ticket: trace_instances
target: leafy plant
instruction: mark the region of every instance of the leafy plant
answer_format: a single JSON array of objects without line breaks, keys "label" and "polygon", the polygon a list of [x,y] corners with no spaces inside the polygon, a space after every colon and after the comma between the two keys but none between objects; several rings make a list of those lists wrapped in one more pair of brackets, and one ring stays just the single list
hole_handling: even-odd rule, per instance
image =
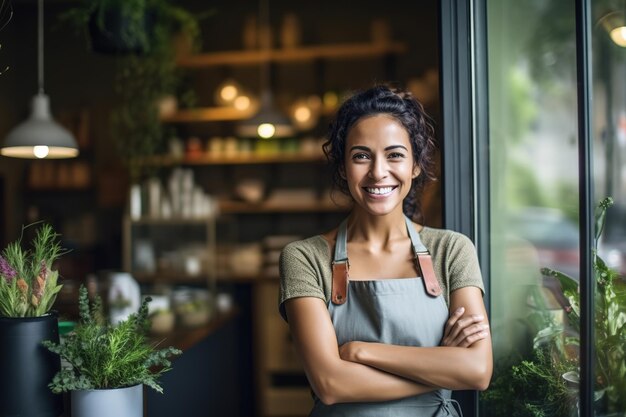
[{"label": "leafy plant", "polygon": [[112,136],[116,139],[119,156],[129,166],[131,179],[136,182],[141,175],[141,166],[136,163],[139,159],[164,151],[166,133],[160,121],[157,101],[168,95],[179,96],[190,104],[194,97],[187,91],[182,92],[182,77],[176,65],[176,61],[180,46],[175,39],[185,39],[186,47],[191,51],[198,50],[200,36],[199,21],[211,15],[213,10],[194,14],[181,7],[173,5],[171,0],[83,0],[80,4],[66,13],[64,17],[88,31],[89,20],[94,19],[100,28],[104,27],[106,13],[112,11],[119,13],[124,20],[121,37],[131,44],[139,44],[142,53],[119,55],[118,58],[115,88],[119,98],[119,103],[112,111]]},{"label": "leafy plant", "polygon": [[[578,396],[580,329],[580,294],[578,281],[563,273],[549,268],[541,268],[542,275],[558,279],[563,294],[567,300],[562,306],[567,318],[567,323],[558,322],[548,311],[543,296],[538,291],[530,294],[530,303],[538,308],[529,317],[529,322],[536,332],[533,342],[533,350],[529,357],[512,359],[498,370],[489,390],[480,395],[494,415],[510,415],[514,417],[570,417]],[[595,288],[594,309],[596,386],[595,395],[596,405],[601,412],[623,412],[626,408],[626,283],[597,254],[598,243],[603,232],[606,212],[613,203],[612,198],[606,198],[598,205],[595,216],[595,236],[592,254]]]},{"label": "leafy plant", "polygon": [[489,415],[517,417],[566,417],[570,415],[570,411],[576,402],[577,390],[567,386],[561,375],[571,368],[572,363],[562,362],[555,357],[545,345],[533,351],[532,356],[524,360],[507,360],[505,364],[499,368],[489,390],[481,393],[481,401],[488,407]]},{"label": "leafy plant", "polygon": [[50,310],[62,285],[57,284],[58,276],[58,271],[51,269],[55,261],[64,253],[58,241],[59,236],[49,224],[43,224],[37,231],[32,243],[32,250],[22,248],[21,238],[11,243],[5,248],[0,256],[0,315],[8,317],[35,317],[44,315]]},{"label": "leafy plant", "polygon": [[101,299],[98,297],[90,304],[86,288],[82,285],[79,291],[79,310],[80,320],[73,332],[69,333],[59,344],[45,340],[44,345],[51,351],[57,354],[69,364],[56,374],[49,386],[53,392],[58,393],[76,390],[118,388],[144,384],[149,386],[158,392],[164,392],[157,380],[163,373],[171,369],[170,356],[182,354],[180,350],[170,347],[158,350],[147,342],[146,334],[149,327],[148,310],[149,298],[144,299],[138,312],[114,326],[105,322]]},{"label": "leafy plant", "polygon": [[[596,391],[605,391],[608,399],[608,411],[626,411],[626,285],[617,272],[608,267],[597,253],[598,243],[604,228],[606,211],[613,203],[612,198],[606,198],[599,204],[595,219],[595,236],[592,254],[595,286],[594,309],[596,387]],[[569,325],[575,336],[568,338],[570,345],[579,346],[578,336],[580,329],[580,298],[578,281],[563,273],[547,268],[542,268],[542,274],[554,277],[560,282],[563,292],[569,304],[564,307],[568,320]]]},{"label": "leafy plant", "polygon": [[[193,39],[197,39],[199,34],[198,18],[203,18],[204,14],[196,17],[184,9],[173,5],[171,0],[82,0],[79,4],[74,6],[61,15],[61,19],[71,23],[79,29],[84,31],[88,39],[90,25],[110,36],[118,36],[122,42],[121,47],[125,47],[120,53],[135,51],[149,54],[161,48],[163,39],[159,39],[164,34],[170,40],[169,34],[182,32],[188,35]],[[109,21],[112,16],[117,17],[116,28],[108,27]]]}]

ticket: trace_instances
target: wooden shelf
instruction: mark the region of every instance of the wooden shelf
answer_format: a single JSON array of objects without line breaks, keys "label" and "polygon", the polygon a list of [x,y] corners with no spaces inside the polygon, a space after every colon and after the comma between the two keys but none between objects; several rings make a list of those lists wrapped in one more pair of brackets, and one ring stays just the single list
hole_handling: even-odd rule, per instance
[{"label": "wooden shelf", "polygon": [[188,68],[202,68],[225,65],[252,65],[270,62],[304,62],[319,59],[336,59],[341,60],[378,57],[391,54],[398,54],[405,53],[407,49],[406,44],[395,42],[378,44],[370,43],[354,43],[323,45],[306,46],[294,48],[242,51],[231,51],[196,54],[179,59],[178,66]]},{"label": "wooden shelf", "polygon": [[[183,272],[160,272],[155,273],[135,272],[131,272],[132,276],[141,284],[165,283],[176,284],[205,284],[209,278],[207,274],[190,275]],[[278,280],[277,276],[267,276],[260,272],[257,274],[218,274],[216,278],[216,282],[231,283],[250,283],[271,280]]]},{"label": "wooden shelf", "polygon": [[134,271],[130,273],[141,284],[163,283],[182,284],[206,284],[208,280],[208,275],[202,273],[195,275],[188,274],[182,271],[178,272],[177,271],[159,272],[150,273],[146,272],[136,272]]},{"label": "wooden shelf", "polygon": [[239,313],[238,308],[232,308],[231,310],[218,314],[211,319],[209,323],[201,326],[188,328],[182,327],[178,327],[169,333],[161,335],[151,335],[150,339],[152,343],[159,344],[159,346],[172,346],[184,351],[192,347],[207,337],[214,333],[226,324],[234,319]]},{"label": "wooden shelf", "polygon": [[188,225],[205,224],[212,219],[206,217],[188,218],[155,218],[144,217],[134,220],[130,219],[131,225],[170,225],[174,226],[179,225]]},{"label": "wooden shelf", "polygon": [[249,119],[251,117],[256,113],[257,109],[252,107],[250,110],[241,110],[231,107],[198,107],[200,108],[185,109],[179,110],[170,116],[162,117],[160,121],[171,123],[190,123],[199,122],[222,121],[236,121]]},{"label": "wooden shelf", "polygon": [[311,201],[301,202],[294,201],[288,203],[267,201],[256,204],[234,201],[227,201],[221,200],[219,204],[220,213],[226,214],[249,213],[302,213],[325,212],[340,212],[347,211],[350,207],[342,207],[338,206],[332,202],[309,202]]},{"label": "wooden shelf", "polygon": [[147,158],[142,161],[142,165],[163,166],[188,165],[194,165],[198,166],[205,165],[229,165],[252,164],[291,163],[324,162],[326,158],[321,154],[308,154],[284,152],[274,152],[276,153],[258,154],[253,153],[247,154],[241,154],[230,156],[216,156],[208,154],[195,158],[176,158],[166,155]]}]

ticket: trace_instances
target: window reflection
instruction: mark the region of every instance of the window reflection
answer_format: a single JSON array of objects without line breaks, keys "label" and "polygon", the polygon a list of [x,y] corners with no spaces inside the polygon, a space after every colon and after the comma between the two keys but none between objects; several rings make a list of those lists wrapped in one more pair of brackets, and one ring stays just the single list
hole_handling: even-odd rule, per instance
[{"label": "window reflection", "polygon": [[579,353],[577,342],[579,323],[574,315],[567,313],[570,302],[558,278],[545,272],[544,267],[571,275],[570,288],[576,288],[579,275],[578,166],[575,43],[575,2],[560,0],[519,2],[512,0],[487,0],[488,26],[490,181],[491,320],[496,368],[491,388],[481,396],[482,416],[523,416],[534,415],[567,416],[576,415],[578,396],[577,370]]},{"label": "window reflection", "polygon": [[[491,308],[493,341],[497,367],[491,387],[482,397],[482,416],[520,415],[578,416],[579,384],[578,383],[580,334],[579,307],[579,274],[578,162],[575,9],[574,1],[561,0],[516,2],[512,0],[487,0],[488,31],[490,151]],[[597,416],[622,415],[626,409],[626,180],[626,49],[616,44],[606,23],[606,16],[623,16],[626,24],[626,6],[620,2],[602,0],[592,2],[593,112],[592,116],[595,204],[610,196],[615,203],[606,212],[603,232],[596,237],[597,248],[581,248],[599,255],[595,260],[594,288],[596,292],[594,314],[595,381],[594,406]]]},{"label": "window reflection", "polygon": [[607,209],[603,233],[599,239],[597,253],[606,264],[606,268],[600,263],[597,275],[594,342],[597,352],[595,365],[597,378],[596,385],[596,415],[622,415],[626,410],[626,312],[626,95],[626,50],[615,37],[615,30],[626,24],[626,4],[607,0],[593,1],[592,17],[595,24],[592,34],[593,52],[591,56],[594,76],[592,93],[593,97],[593,127],[594,185],[596,201],[608,196],[612,197],[614,205]]}]

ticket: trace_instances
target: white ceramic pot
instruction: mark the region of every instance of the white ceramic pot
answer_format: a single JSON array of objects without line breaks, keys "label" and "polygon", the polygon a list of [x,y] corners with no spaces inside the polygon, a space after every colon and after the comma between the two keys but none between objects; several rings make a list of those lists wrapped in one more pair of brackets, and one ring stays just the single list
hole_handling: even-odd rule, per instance
[{"label": "white ceramic pot", "polygon": [[143,384],[130,387],[115,389],[87,390],[72,391],[71,396],[72,417],[143,417]]}]

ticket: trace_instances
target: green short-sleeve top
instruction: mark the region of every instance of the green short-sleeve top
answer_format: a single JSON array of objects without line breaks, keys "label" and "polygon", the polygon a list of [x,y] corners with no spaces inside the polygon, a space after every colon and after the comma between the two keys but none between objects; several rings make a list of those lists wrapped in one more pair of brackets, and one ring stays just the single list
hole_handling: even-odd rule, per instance
[{"label": "green short-sleeve top", "polygon": [[[292,242],[283,249],[279,260],[280,274],[279,311],[283,318],[287,320],[284,304],[289,299],[301,297],[314,297],[322,299],[326,304],[330,300],[332,287],[331,250],[327,241],[323,236],[317,235],[306,239]],[[443,291],[443,295],[448,305],[450,293],[457,289],[469,286],[479,287],[484,294],[483,283],[475,247],[469,238],[462,234],[449,230],[424,227],[419,233],[421,240],[431,253],[435,274]]]}]

